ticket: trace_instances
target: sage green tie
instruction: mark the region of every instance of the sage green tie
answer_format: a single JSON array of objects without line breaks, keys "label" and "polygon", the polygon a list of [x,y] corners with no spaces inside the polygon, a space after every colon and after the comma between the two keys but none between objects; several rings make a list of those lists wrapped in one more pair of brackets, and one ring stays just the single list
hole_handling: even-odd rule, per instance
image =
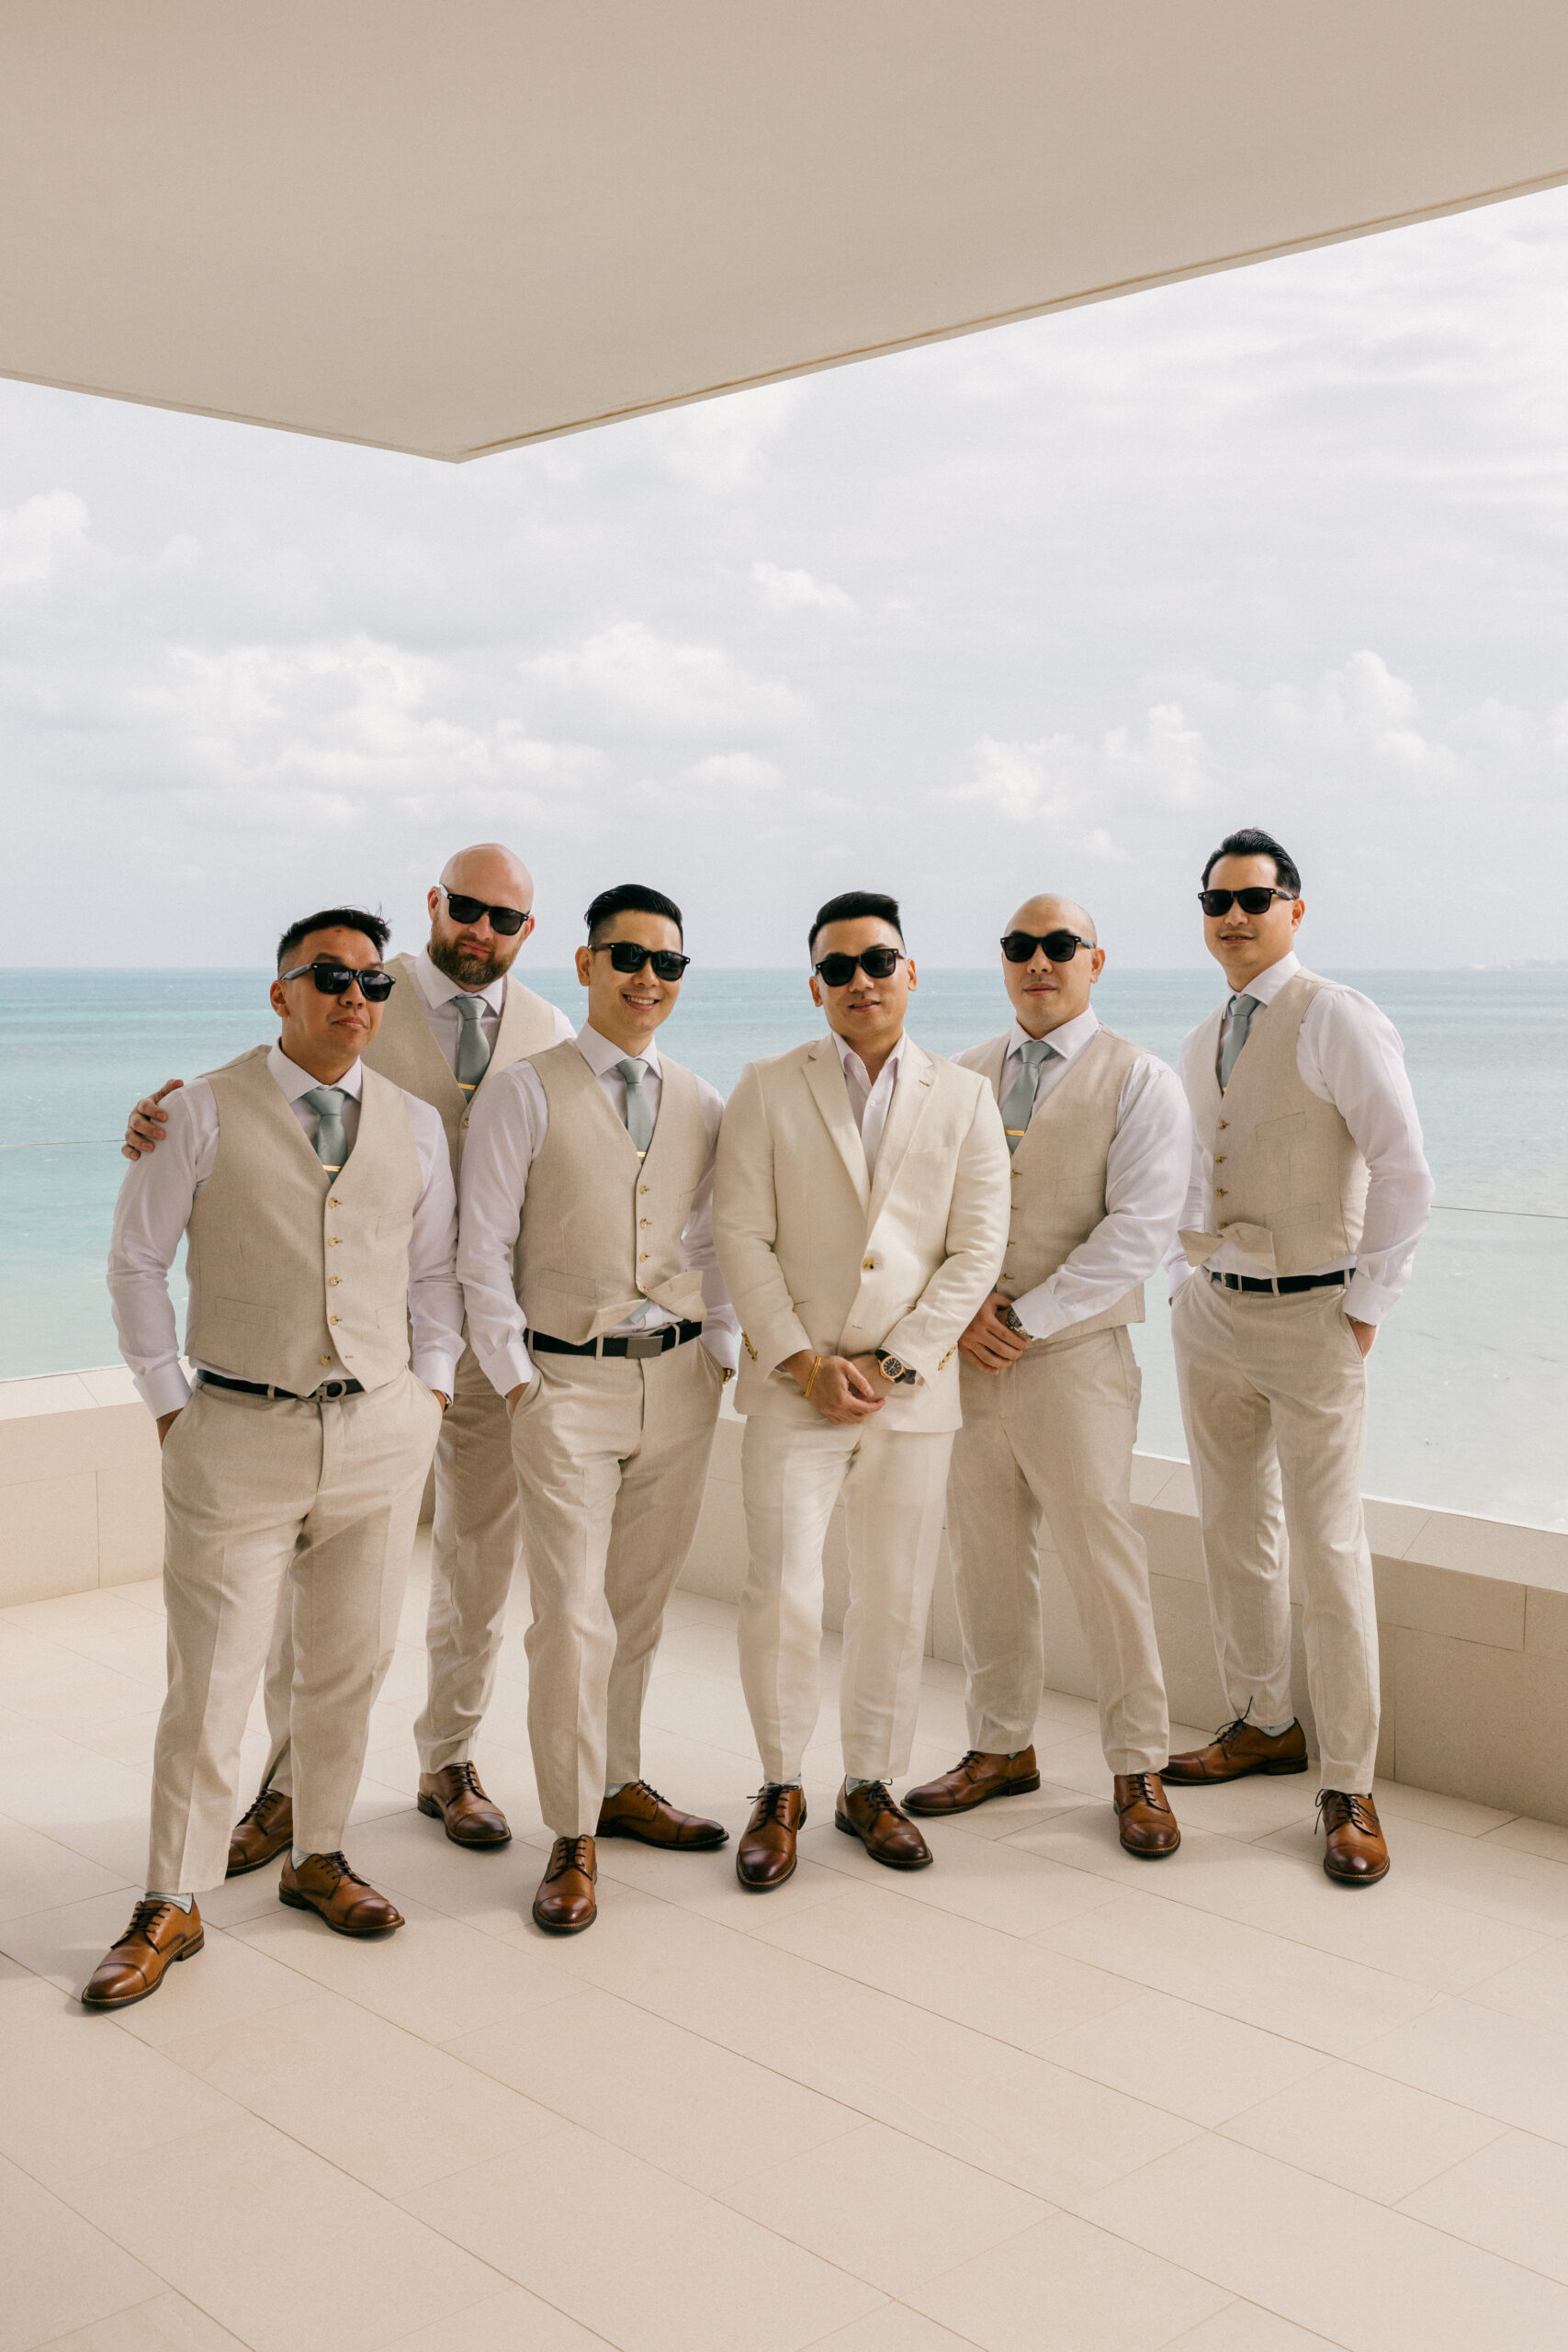
[{"label": "sage green tie", "polygon": [[1246,1043],[1251,1022],[1259,1006],[1259,1001],[1250,995],[1243,993],[1231,996],[1228,1006],[1228,1023],[1221,1043],[1218,1065],[1218,1075],[1222,1091],[1227,1086],[1235,1064]]},{"label": "sage green tie", "polygon": [[642,1088],[649,1066],[643,1059],[633,1057],[619,1061],[615,1066],[626,1085],[626,1125],[632,1142],[640,1156],[645,1156],[652,1139],[653,1120]]},{"label": "sage green tie", "polygon": [[302,1098],[318,1114],[314,1146],[317,1156],[329,1172],[339,1172],[348,1155],[342,1110],[347,1094],[343,1088],[324,1086],[308,1091]]},{"label": "sage green tie", "polygon": [[1000,1104],[1010,1153],[1015,1152],[1028,1128],[1038,1091],[1041,1068],[1044,1060],[1055,1056],[1057,1050],[1046,1041],[1031,1039],[1026,1042],[1021,1050],[1023,1067]]},{"label": "sage green tie", "polygon": [[470,1098],[485,1074],[491,1056],[491,1048],[484,1035],[481,1024],[485,1005],[482,997],[460,993],[454,999],[462,1023],[454,1073],[464,1096]]}]

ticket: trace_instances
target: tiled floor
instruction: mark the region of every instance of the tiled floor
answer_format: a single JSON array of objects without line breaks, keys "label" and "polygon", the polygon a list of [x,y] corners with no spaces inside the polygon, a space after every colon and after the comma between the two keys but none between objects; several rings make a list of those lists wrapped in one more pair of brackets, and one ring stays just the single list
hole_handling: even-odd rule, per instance
[{"label": "tiled floor", "polygon": [[[609,2344],[631,2352],[1301,2352],[1327,2344],[1376,2352],[1568,2346],[1568,1836],[1408,1788],[1381,1791],[1395,1865],[1383,1888],[1348,1894],[1317,1868],[1306,1781],[1177,1793],[1185,1845],[1163,1865],[1134,1863],[1117,1847],[1089,1706],[1053,1694],[1038,1726],[1046,1786],[932,1833],[937,1866],[909,1879],[878,1869],[831,1826],[837,1747],[826,1735],[808,1761],[809,1826],[796,1879],[771,1898],[740,1893],[731,1858],[604,1849],[598,1926],[565,1943],[538,1936],[526,1914],[544,1845],[526,1754],[520,1625],[478,1760],[520,1835],[503,1854],[461,1854],[412,1809],[423,1592],[412,1592],[349,1849],[355,1866],[398,1899],[410,1925],[384,1946],[355,1946],[278,1905],[270,1871],[210,1896],[206,1952],[122,2018],[88,2018],[69,1996],[126,1919],[142,1863],[147,1757],[164,1673],[158,1590],[152,1585],[10,1610],[0,1626],[0,2352],[210,2352],[242,2344],[265,2352],[568,2352]],[[728,1610],[678,1597],[649,1699],[646,1770],[678,1803],[741,1824],[753,1783]],[[951,1763],[964,1739],[955,1669],[929,1665],[916,1774]]]}]

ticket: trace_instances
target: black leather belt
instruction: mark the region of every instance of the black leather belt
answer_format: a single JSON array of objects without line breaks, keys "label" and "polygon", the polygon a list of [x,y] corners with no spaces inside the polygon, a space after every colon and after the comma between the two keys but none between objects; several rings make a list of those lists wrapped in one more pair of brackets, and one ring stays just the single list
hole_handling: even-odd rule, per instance
[{"label": "black leather belt", "polygon": [[525,1341],[530,1352],[550,1352],[579,1356],[605,1356],[644,1358],[659,1355],[699,1337],[704,1328],[701,1322],[687,1320],[652,1331],[607,1336],[584,1343],[571,1343],[545,1333],[528,1330]]},{"label": "black leather belt", "polygon": [[1352,1271],[1341,1270],[1322,1274],[1276,1278],[1253,1278],[1210,1270],[1210,1278],[1212,1282],[1227,1289],[1249,1294],[1291,1295],[1325,1287],[1343,1286],[1349,1281]]},{"label": "black leather belt", "polygon": [[233,1392],[264,1396],[274,1400],[315,1402],[338,1399],[365,1393],[363,1384],[354,1379],[334,1380],[324,1383],[316,1391],[305,1396],[285,1390],[273,1385],[251,1383],[201,1370],[196,1374],[199,1385]]}]

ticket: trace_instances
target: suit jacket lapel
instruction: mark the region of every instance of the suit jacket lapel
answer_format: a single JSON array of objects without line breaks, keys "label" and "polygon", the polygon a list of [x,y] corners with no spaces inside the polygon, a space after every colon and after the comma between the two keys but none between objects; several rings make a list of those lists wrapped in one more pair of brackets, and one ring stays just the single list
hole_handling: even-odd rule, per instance
[{"label": "suit jacket lapel", "polygon": [[836,1047],[829,1038],[818,1043],[805,1063],[807,1081],[864,1210],[870,1199],[870,1179],[863,1146],[850,1109],[846,1082]]},{"label": "suit jacket lapel", "polygon": [[868,1231],[874,1226],[910,1147],[934,1086],[934,1071],[931,1057],[907,1038],[902,1046],[898,1074],[879,1150],[869,1210]]}]

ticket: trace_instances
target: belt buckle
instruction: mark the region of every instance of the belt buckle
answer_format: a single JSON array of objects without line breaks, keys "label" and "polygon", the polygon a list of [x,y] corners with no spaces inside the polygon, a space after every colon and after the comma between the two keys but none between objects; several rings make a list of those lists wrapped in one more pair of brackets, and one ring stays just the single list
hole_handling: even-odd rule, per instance
[{"label": "belt buckle", "polygon": [[316,1394],[318,1399],[337,1400],[347,1393],[348,1385],[346,1381],[333,1380],[322,1384]]},{"label": "belt buckle", "polygon": [[666,1352],[667,1327],[654,1332],[628,1334],[626,1338],[626,1351],[628,1358],[644,1359]]}]

